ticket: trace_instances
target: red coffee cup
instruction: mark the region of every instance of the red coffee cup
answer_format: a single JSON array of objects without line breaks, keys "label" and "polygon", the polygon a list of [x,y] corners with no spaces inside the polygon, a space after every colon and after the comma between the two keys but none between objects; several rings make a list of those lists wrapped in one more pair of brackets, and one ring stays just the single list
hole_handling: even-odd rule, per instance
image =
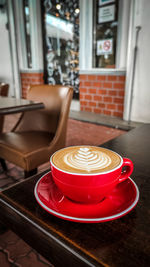
[{"label": "red coffee cup", "polygon": [[[96,203],[101,201],[108,196],[111,191],[120,183],[126,180],[130,176],[133,171],[133,164],[131,160],[127,158],[123,158],[118,154],[110,150],[98,147],[86,146],[79,146],[81,147],[75,146],[77,147],[71,147],[62,149],[53,154],[50,159],[50,163],[53,180],[64,195],[73,201],[84,203]],[[109,161],[109,156],[112,160],[115,156],[118,161],[117,166],[109,169],[109,165],[107,168],[96,169],[96,173],[86,172],[85,174],[83,170],[78,170],[78,172],[72,169],[74,171],[68,170],[64,168],[60,168],[60,164],[62,160],[61,156],[67,155],[71,151],[82,149],[84,153],[84,148],[88,148],[89,157],[90,159],[90,152],[94,159],[97,151],[103,155],[106,155],[106,160],[108,156],[108,163]],[[82,166],[82,161],[84,157],[81,157],[81,163],[78,164]],[[82,152],[80,156],[85,156]],[[105,162],[105,157],[101,165]],[[54,161],[56,157],[56,162]],[[94,151],[96,151],[94,155]],[[69,167],[70,168],[72,162]]]}]

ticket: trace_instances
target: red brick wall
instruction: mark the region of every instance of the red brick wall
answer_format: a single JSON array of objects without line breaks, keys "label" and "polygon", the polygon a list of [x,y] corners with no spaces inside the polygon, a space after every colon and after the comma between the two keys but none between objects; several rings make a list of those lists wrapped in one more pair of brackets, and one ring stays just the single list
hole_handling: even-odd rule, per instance
[{"label": "red brick wall", "polygon": [[38,84],[42,84],[44,83],[43,78],[43,73],[27,73],[23,72],[19,74],[21,75],[22,94],[22,97],[25,98],[26,98],[27,91],[30,85]]},{"label": "red brick wall", "polygon": [[126,76],[108,75],[80,75],[80,107],[82,111],[86,111],[108,115],[123,118],[124,99],[125,77]]}]

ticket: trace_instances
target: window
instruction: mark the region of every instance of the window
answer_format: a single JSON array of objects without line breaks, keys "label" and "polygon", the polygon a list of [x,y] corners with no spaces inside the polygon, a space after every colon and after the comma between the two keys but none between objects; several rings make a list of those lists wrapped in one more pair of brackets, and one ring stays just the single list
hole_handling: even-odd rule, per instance
[{"label": "window", "polygon": [[44,50],[45,72],[45,82],[49,84],[58,84],[69,85],[73,86],[74,90],[74,98],[79,98],[79,67],[78,69],[79,61],[79,11],[79,1],[77,0],[69,1],[71,0],[56,1],[58,0],[46,0],[42,2],[44,11],[43,17],[44,23],[44,36],[43,36],[45,51]]},{"label": "window", "polygon": [[32,68],[32,62],[31,47],[31,35],[30,31],[31,33],[30,24],[30,13],[29,4],[29,0],[24,0],[24,17],[25,33],[26,48],[27,60],[27,66],[28,68]]},{"label": "window", "polygon": [[93,25],[94,29],[93,34],[93,67],[96,68],[115,68],[116,66],[116,55],[118,24],[118,0],[94,0],[93,3]]}]

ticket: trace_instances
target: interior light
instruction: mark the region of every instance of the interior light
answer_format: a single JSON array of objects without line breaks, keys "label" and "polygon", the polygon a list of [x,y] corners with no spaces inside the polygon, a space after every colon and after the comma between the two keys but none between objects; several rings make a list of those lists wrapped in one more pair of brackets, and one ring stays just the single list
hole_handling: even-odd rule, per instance
[{"label": "interior light", "polygon": [[75,11],[76,14],[79,14],[80,11],[79,8],[76,8]]},{"label": "interior light", "polygon": [[61,5],[59,4],[57,4],[56,7],[56,9],[60,10],[61,9]]}]

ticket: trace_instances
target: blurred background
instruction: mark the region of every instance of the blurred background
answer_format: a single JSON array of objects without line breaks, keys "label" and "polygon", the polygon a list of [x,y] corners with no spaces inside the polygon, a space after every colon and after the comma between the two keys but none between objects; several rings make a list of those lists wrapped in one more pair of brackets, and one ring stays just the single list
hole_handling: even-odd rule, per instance
[{"label": "blurred background", "polygon": [[17,97],[26,97],[27,88],[31,84],[47,83],[48,84],[64,84],[73,86],[74,90],[74,94],[71,109],[78,111],[92,112],[94,114],[103,114],[112,117],[117,117],[127,121],[150,122],[150,94],[149,85],[150,81],[149,70],[150,55],[149,50],[149,45],[150,37],[149,30],[150,22],[149,18],[150,8],[150,0],[71,0],[73,1],[65,0],[14,0],[10,1],[4,0],[0,0],[0,82],[4,82],[9,83],[10,87],[9,95]]}]

